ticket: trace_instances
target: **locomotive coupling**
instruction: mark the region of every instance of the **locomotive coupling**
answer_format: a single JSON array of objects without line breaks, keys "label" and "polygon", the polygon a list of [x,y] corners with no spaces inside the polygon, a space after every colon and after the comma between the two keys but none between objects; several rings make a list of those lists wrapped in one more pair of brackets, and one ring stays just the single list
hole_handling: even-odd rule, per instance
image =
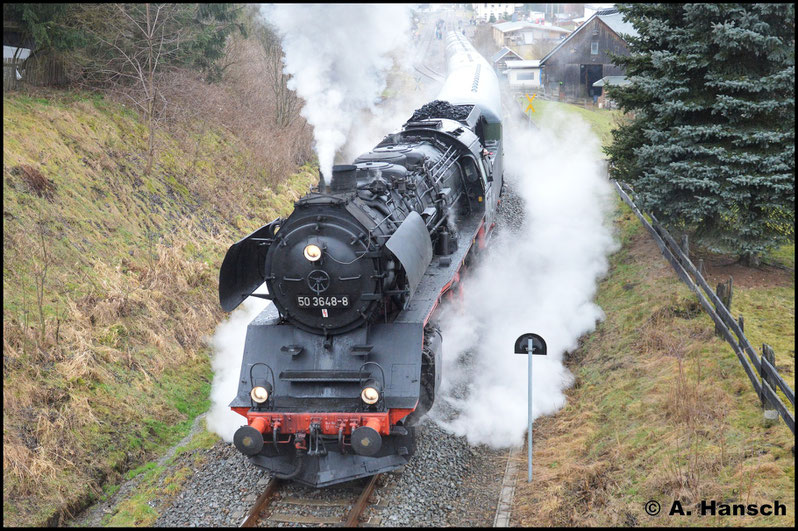
[{"label": "locomotive coupling", "polygon": [[266,428],[266,421],[261,418],[255,418],[250,425],[241,427],[235,432],[233,440],[235,447],[242,453],[249,456],[255,455],[259,453],[263,447],[264,441],[262,433]]},{"label": "locomotive coupling", "polygon": [[358,455],[369,456],[375,455],[380,449],[382,444],[382,440],[378,431],[379,425],[379,421],[375,419],[368,419],[363,425],[353,430],[351,438],[351,444],[352,448]]}]

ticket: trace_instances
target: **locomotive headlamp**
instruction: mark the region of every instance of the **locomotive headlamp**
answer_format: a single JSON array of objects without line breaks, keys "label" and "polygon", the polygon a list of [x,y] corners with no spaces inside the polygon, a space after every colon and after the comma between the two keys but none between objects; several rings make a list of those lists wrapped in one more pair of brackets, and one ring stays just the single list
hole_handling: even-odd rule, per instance
[{"label": "locomotive headlamp", "polygon": [[253,401],[259,404],[261,404],[267,401],[269,396],[269,392],[266,387],[260,386],[256,386],[251,389],[250,395]]},{"label": "locomotive headlamp", "polygon": [[361,392],[361,398],[363,402],[369,405],[373,405],[379,400],[381,387],[377,381],[369,378],[366,382]]},{"label": "locomotive headlamp", "polygon": [[361,395],[361,399],[367,404],[372,405],[376,403],[379,399],[379,392],[373,387],[367,387],[362,390]]},{"label": "locomotive headlamp", "polygon": [[304,257],[311,262],[315,262],[321,258],[321,250],[316,244],[310,244],[305,247],[304,252]]}]

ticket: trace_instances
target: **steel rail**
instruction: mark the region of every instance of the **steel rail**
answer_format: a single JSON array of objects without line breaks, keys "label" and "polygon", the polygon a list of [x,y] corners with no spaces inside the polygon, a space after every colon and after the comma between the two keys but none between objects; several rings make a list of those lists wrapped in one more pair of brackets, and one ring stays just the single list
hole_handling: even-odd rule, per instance
[{"label": "steel rail", "polygon": [[381,474],[377,474],[371,478],[350,511],[343,525],[346,527],[357,527],[359,524],[359,520],[368,505],[369,499],[375,490],[376,484]]},{"label": "steel rail", "polygon": [[429,53],[429,50],[433,40],[431,31],[426,32],[430,39],[427,39],[423,54],[420,54],[420,59],[418,53],[413,65],[415,70],[424,76],[436,81],[442,81],[446,78],[441,74],[424,64],[424,62]]},{"label": "steel rail", "polygon": [[261,514],[271,501],[281,481],[276,478],[272,478],[266,486],[262,494],[257,498],[246,519],[238,526],[244,528],[248,528],[255,527]]},{"label": "steel rail", "polygon": [[[272,478],[266,486],[263,492],[256,500],[248,515],[238,527],[247,528],[258,527],[258,523],[265,510],[271,503],[279,486],[284,482],[276,478]],[[369,501],[375,489],[381,475],[381,473],[371,477],[363,489],[347,514],[345,521],[340,522],[337,526],[350,527],[357,527],[364,512],[369,505]]]}]

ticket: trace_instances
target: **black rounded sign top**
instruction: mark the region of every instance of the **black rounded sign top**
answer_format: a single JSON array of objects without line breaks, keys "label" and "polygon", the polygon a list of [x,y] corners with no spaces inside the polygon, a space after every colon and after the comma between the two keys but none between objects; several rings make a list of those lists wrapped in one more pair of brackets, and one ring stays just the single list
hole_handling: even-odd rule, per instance
[{"label": "black rounded sign top", "polygon": [[532,339],[533,350],[531,354],[536,355],[546,355],[547,351],[546,341],[539,335],[532,333],[526,333],[519,336],[515,343],[514,350],[515,354],[528,354],[528,340]]}]

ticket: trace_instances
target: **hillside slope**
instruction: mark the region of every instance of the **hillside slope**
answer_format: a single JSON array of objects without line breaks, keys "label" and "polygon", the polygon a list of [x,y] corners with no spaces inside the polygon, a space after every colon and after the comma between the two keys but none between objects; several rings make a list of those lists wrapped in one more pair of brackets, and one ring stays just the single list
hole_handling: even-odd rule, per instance
[{"label": "hillside slope", "polygon": [[17,94],[3,97],[3,231],[3,361],[4,525],[40,525],[57,522],[66,511],[74,512],[102,492],[101,487],[185,435],[194,417],[206,408],[211,375],[206,337],[222,317],[217,298],[218,270],[228,245],[279,215],[284,215],[318,177],[308,165],[292,176],[270,176],[259,170],[246,143],[223,128],[177,124],[159,133],[159,153],[151,176],[144,175],[145,126],[135,113],[121,105],[84,93],[44,92],[35,97]]}]

